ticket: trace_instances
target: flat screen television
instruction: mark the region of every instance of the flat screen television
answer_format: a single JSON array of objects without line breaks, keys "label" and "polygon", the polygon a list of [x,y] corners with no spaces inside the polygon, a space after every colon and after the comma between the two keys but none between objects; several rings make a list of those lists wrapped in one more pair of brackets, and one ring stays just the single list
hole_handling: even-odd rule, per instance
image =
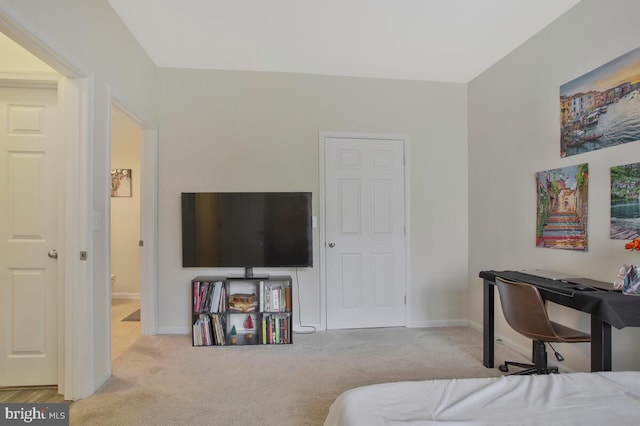
[{"label": "flat screen television", "polygon": [[183,267],[244,267],[246,276],[252,276],[252,267],[313,267],[311,196],[311,192],[198,192],[181,194],[182,224],[182,259]]}]

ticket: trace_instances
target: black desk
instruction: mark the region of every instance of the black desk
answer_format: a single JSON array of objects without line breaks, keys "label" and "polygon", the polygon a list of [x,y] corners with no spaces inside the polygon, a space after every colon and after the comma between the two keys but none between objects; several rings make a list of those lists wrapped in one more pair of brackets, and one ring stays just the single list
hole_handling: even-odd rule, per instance
[{"label": "black desk", "polygon": [[483,280],[483,366],[490,368],[494,368],[494,294],[495,278],[499,277],[509,280],[529,283],[538,287],[544,299],[565,306],[591,314],[591,371],[611,371],[611,326],[620,329],[629,326],[640,327],[640,297],[628,296],[624,295],[620,292],[600,291],[584,291],[576,290],[573,285],[550,279],[535,276],[515,271],[482,271],[479,275]]}]

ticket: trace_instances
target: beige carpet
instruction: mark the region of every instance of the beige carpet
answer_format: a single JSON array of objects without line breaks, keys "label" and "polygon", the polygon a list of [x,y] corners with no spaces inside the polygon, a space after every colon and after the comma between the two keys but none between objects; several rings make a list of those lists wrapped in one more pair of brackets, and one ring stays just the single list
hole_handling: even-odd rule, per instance
[{"label": "beige carpet", "polygon": [[[296,334],[292,345],[268,346],[192,347],[189,336],[144,336],[113,363],[113,376],[97,393],[72,405],[70,413],[71,424],[84,425],[322,425],[331,403],[342,392],[353,387],[383,382],[448,378],[489,377],[502,375],[497,369],[488,369],[482,366],[482,334],[468,327],[415,329],[407,328],[323,331],[307,335]],[[496,345],[496,360],[527,360],[502,345]]]}]

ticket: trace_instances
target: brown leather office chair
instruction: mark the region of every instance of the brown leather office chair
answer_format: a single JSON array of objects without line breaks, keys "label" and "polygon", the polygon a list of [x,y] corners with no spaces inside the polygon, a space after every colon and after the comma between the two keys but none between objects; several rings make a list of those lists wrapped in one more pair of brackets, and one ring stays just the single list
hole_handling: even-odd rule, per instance
[{"label": "brown leather office chair", "polygon": [[[533,340],[533,364],[529,364],[507,361],[499,367],[500,371],[507,372],[510,365],[525,369],[514,373],[519,375],[532,374],[546,374],[559,372],[557,367],[549,367],[547,363],[547,355],[545,343],[554,342],[576,343],[592,341],[590,335],[554,322],[549,319],[544,301],[539,291],[535,286],[525,283],[510,281],[497,277],[496,279],[503,313],[508,324],[519,333]],[[558,361],[563,361],[562,356],[552,348]]]}]

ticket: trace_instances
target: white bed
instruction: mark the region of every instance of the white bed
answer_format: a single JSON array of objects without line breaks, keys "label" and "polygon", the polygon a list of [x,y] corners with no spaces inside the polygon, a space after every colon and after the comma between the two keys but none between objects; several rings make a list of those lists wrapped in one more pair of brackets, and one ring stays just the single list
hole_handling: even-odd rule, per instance
[{"label": "white bed", "polygon": [[640,425],[640,372],[602,372],[589,373],[556,374],[545,376],[509,376],[494,378],[437,380],[387,383],[355,388],[344,392],[332,403],[324,426],[363,426],[409,424],[416,425],[565,425]]}]

